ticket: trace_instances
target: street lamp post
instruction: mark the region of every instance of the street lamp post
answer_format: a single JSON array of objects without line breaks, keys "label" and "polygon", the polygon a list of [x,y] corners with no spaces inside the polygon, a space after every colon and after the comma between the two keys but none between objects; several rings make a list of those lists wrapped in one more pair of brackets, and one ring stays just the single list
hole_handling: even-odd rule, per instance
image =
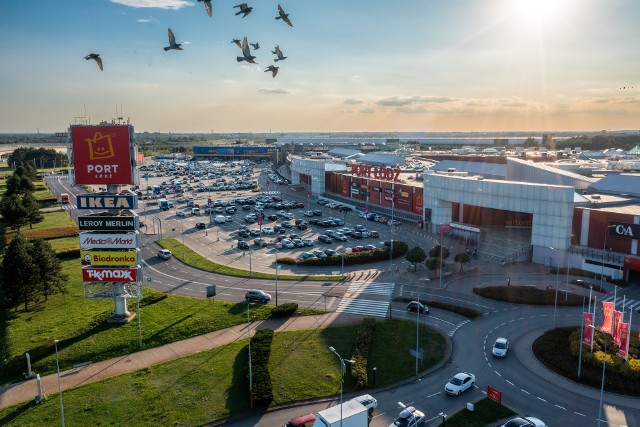
[{"label": "street lamp post", "polygon": [[[605,379],[606,359],[607,356],[606,351],[606,334],[601,331],[603,335],[604,355],[603,360],[603,364],[601,384],[600,397],[598,417],[598,426],[600,426],[601,422],[602,411],[603,401],[603,396]],[[590,325],[590,327],[595,329],[595,326]]]},{"label": "street lamp post", "polygon": [[250,407],[252,408],[253,397],[252,392],[252,368],[251,353],[251,349],[250,320],[250,306],[253,304],[247,301],[247,317],[248,349],[249,376],[250,400]]},{"label": "street lamp post", "polygon": [[556,317],[558,293],[559,279],[559,269],[558,252],[556,248],[550,247],[550,249],[556,251],[556,260],[557,276],[555,294],[554,306],[553,325],[553,329],[555,329],[556,325]]},{"label": "street lamp post", "polygon": [[57,375],[58,383],[59,397],[60,403],[61,419],[62,427],[66,426],[65,425],[64,409],[63,404],[61,385],[60,378],[60,373],[59,362],[57,344],[60,340],[56,339],[55,338],[54,343],[56,355],[56,359]]},{"label": "street lamp post", "polygon": [[343,359],[337,352],[334,347],[330,346],[329,350],[333,353],[339,358],[341,371],[340,382],[340,426],[342,427],[343,409],[342,411],[343,383],[344,376],[346,369],[345,362],[352,364],[355,363],[353,360],[347,359]]},{"label": "street lamp post", "polygon": [[182,237],[183,256],[183,262],[185,259],[185,250],[184,233],[184,217],[181,221]]},{"label": "street lamp post", "polygon": [[278,281],[279,271],[280,267],[277,262],[277,257],[276,260],[276,279],[275,283],[276,299],[276,306],[278,306]]},{"label": "street lamp post", "polygon": [[439,285],[441,289],[442,287],[442,276],[443,258],[443,253],[442,238],[443,230],[444,229],[440,228],[440,258],[439,281]]},{"label": "street lamp post", "polygon": [[250,277],[252,277],[252,252],[253,252],[250,248],[249,250],[249,261],[250,273]]}]

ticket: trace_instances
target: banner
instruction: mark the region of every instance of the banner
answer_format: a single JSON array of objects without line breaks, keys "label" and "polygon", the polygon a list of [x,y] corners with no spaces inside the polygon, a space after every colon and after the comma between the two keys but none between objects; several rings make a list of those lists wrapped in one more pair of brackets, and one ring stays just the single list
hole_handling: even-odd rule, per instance
[{"label": "banner", "polygon": [[138,268],[105,268],[83,267],[82,270],[82,280],[85,282],[108,282],[129,283],[138,282]]},{"label": "banner", "polygon": [[583,344],[590,346],[592,345],[593,341],[594,330],[593,323],[593,313],[587,312],[583,312],[583,335],[582,340]]},{"label": "banner", "polygon": [[81,261],[82,265],[104,266],[117,267],[134,267],[138,265],[138,257],[137,250],[129,251],[85,251],[84,249],[81,253]]},{"label": "banner", "polygon": [[612,326],[614,306],[614,302],[602,302],[604,315],[603,323],[601,327],[601,332],[611,334],[612,332]]},{"label": "banner", "polygon": [[136,231],[139,227],[139,217],[136,215],[127,215],[119,216],[104,214],[103,215],[81,216],[78,217],[78,226],[80,230],[85,231]]},{"label": "banner", "polygon": [[487,391],[487,396],[488,398],[493,400],[498,403],[501,404],[501,392],[498,390],[489,385]]},{"label": "banner", "polygon": [[130,141],[130,135],[133,130],[129,125],[78,126],[74,125],[71,129],[71,136],[76,184],[124,184],[129,185],[133,183]]},{"label": "banner", "polygon": [[622,357],[627,358],[629,349],[629,328],[628,330],[629,325],[626,323],[621,323],[619,328],[620,332],[620,345],[617,354]]},{"label": "banner", "polygon": [[140,247],[140,235],[136,232],[132,233],[114,234],[85,232],[80,234],[80,245],[81,249],[105,249],[109,250],[114,249],[134,249]]},{"label": "banner", "polygon": [[620,345],[621,344],[620,339],[620,326],[622,322],[622,312],[614,310],[613,317],[613,326],[612,337],[613,341],[616,345]]},{"label": "banner", "polygon": [[121,210],[130,210],[138,208],[138,200],[137,195],[119,195],[97,194],[85,194],[76,196],[77,205],[77,209],[98,210],[106,209]]}]

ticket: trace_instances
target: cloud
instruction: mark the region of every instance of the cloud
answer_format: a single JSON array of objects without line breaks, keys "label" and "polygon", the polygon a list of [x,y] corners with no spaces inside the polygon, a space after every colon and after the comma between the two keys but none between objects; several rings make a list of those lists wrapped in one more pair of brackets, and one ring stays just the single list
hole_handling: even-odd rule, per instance
[{"label": "cloud", "polygon": [[448,97],[423,96],[425,97],[418,96],[408,97],[403,98],[396,96],[388,98],[382,99],[377,102],[379,105],[388,106],[403,106],[419,104],[426,103],[444,103],[455,102],[456,99]]},{"label": "cloud", "polygon": [[290,92],[284,89],[274,89],[260,88],[262,89],[258,89],[258,92],[265,94],[289,94]]},{"label": "cloud", "polygon": [[360,82],[362,79],[360,75],[356,74],[351,77],[351,81],[355,83]]},{"label": "cloud", "polygon": [[383,99],[378,101],[377,104],[384,106],[403,106],[411,104],[411,101],[407,99],[401,99],[397,97],[391,97],[393,98],[389,98]]},{"label": "cloud", "polygon": [[361,113],[366,114],[371,114],[375,112],[375,110],[371,108],[364,108],[358,111]]},{"label": "cloud", "polygon": [[159,24],[160,22],[159,20],[152,16],[147,17],[149,18],[142,18],[137,20],[137,22],[142,23],[148,23]]},{"label": "cloud", "polygon": [[170,9],[177,10],[185,7],[195,5],[192,2],[184,0],[109,0],[113,3],[119,4],[135,8],[151,8]]},{"label": "cloud", "polygon": [[350,99],[345,99],[344,102],[346,104],[354,105],[357,104],[362,104],[363,102],[363,101],[355,99],[348,98]]},{"label": "cloud", "polygon": [[424,107],[421,106],[413,107],[402,106],[398,108],[397,109],[398,112],[414,114],[423,113],[427,111]]}]

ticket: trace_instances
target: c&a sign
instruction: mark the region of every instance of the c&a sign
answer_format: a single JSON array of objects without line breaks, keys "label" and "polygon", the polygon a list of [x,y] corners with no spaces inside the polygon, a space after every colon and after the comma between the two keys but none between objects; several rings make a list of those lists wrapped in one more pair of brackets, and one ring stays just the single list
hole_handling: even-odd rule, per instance
[{"label": "c&a sign", "polygon": [[76,184],[125,184],[129,185],[133,183],[132,166],[132,151],[130,143],[130,135],[132,131],[132,127],[128,125],[106,125],[102,126],[71,126],[71,138]]},{"label": "c&a sign", "polygon": [[636,224],[625,223],[613,221],[609,223],[609,235],[611,236],[622,237],[632,239],[640,239],[640,225]]},{"label": "c&a sign", "polygon": [[359,177],[372,178],[390,181],[399,181],[400,168],[395,169],[388,167],[376,167],[368,165],[352,164],[351,167],[351,174]]}]

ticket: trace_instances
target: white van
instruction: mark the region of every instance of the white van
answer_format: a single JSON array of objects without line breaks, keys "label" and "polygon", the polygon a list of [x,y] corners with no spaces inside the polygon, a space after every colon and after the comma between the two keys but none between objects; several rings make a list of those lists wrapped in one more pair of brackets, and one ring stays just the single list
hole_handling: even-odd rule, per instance
[{"label": "white van", "polygon": [[223,224],[226,223],[226,217],[221,215],[216,215],[214,219],[215,222],[219,224]]},{"label": "white van", "polygon": [[191,211],[192,215],[200,215],[200,208],[196,207],[193,207]]}]

